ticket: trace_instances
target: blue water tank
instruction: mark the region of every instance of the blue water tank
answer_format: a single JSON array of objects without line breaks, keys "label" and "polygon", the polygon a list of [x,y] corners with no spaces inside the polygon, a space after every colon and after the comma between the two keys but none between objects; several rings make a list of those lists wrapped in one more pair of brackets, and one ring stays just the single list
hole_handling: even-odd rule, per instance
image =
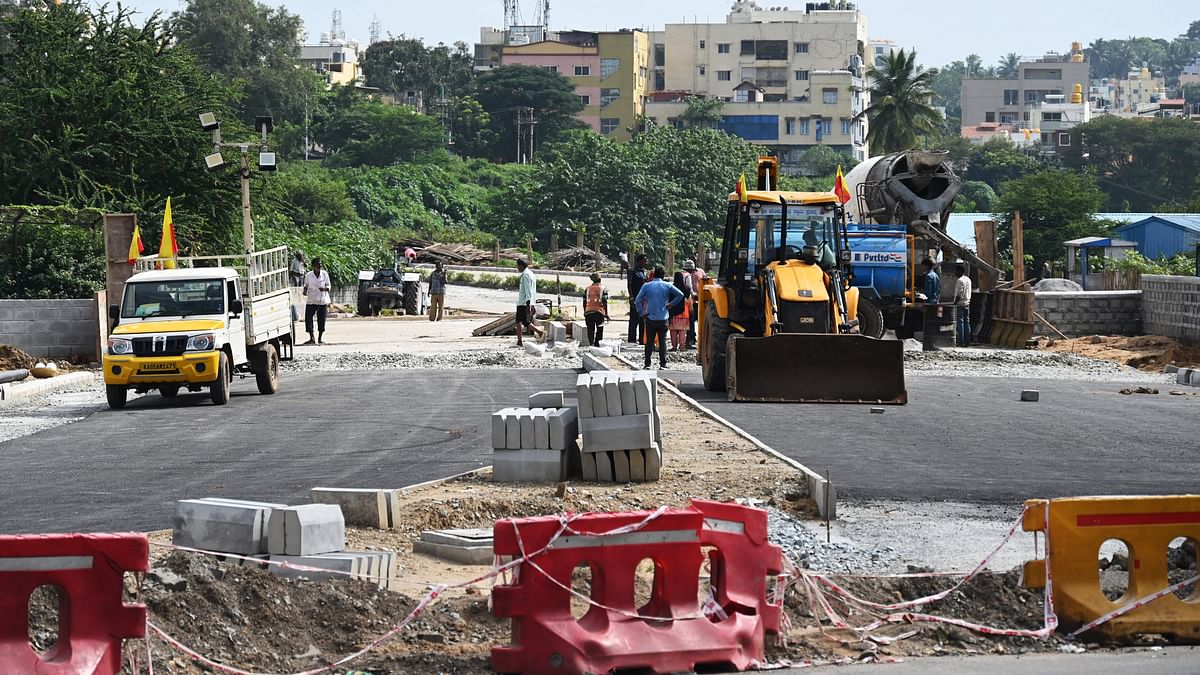
[{"label": "blue water tank", "polygon": [[852,285],[865,289],[872,288],[882,297],[902,297],[907,289],[907,276],[911,263],[908,259],[907,230],[904,225],[868,225],[852,223],[848,225],[848,240],[854,277]]}]

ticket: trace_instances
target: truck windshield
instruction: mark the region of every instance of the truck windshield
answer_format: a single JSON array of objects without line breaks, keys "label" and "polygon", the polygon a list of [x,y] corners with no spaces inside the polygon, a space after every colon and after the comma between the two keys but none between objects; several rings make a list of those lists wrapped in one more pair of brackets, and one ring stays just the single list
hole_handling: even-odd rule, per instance
[{"label": "truck windshield", "polygon": [[121,313],[122,318],[141,318],[157,316],[182,316],[212,314],[224,314],[224,280],[213,279],[211,280],[178,280],[151,282],[140,282],[127,284]]},{"label": "truck windshield", "polygon": [[782,210],[780,205],[766,205],[758,206],[751,204],[750,211],[749,249],[754,252],[751,270],[757,265],[764,265],[776,259],[778,247],[782,244],[788,247],[787,257],[794,257],[800,253],[808,253],[814,256],[824,268],[833,264],[836,235],[833,218],[833,211],[818,207],[788,204],[788,231],[785,243],[782,234]]}]

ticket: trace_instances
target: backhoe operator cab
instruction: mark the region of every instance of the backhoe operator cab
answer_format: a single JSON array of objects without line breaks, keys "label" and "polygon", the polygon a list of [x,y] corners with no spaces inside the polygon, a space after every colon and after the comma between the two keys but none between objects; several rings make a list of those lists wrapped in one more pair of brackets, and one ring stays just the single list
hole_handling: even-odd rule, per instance
[{"label": "backhoe operator cab", "polygon": [[901,343],[886,343],[858,335],[858,289],[849,284],[851,274],[843,209],[835,193],[786,192],[774,190],[777,167],[774,158],[762,158],[759,167],[758,189],[730,196],[718,275],[702,288],[698,355],[707,389],[727,392],[730,400],[905,403]]}]

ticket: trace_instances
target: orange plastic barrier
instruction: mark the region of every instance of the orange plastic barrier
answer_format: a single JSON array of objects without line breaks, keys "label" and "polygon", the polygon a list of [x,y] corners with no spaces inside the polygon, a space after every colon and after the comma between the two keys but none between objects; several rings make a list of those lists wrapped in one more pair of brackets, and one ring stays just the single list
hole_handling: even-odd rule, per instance
[{"label": "orange plastic barrier", "polygon": [[[1030,532],[1046,531],[1047,559],[1026,562],[1023,579],[1028,588],[1044,588],[1048,563],[1053,585],[1053,607],[1065,632],[1088,628],[1082,635],[1112,641],[1126,641],[1138,634],[1156,633],[1190,641],[1200,640],[1200,596],[1195,592],[1185,601],[1168,592],[1168,547],[1173,538],[1184,537],[1200,543],[1200,496],[1149,496],[1141,497],[1089,497],[1027,501],[1023,529]],[[1102,592],[1098,561],[1100,548],[1106,540],[1122,540],[1129,551],[1127,593],[1112,602]],[[1087,628],[1101,618],[1103,623]]]},{"label": "orange plastic barrier", "polygon": [[[0,536],[0,672],[45,675],[111,675],[121,672],[122,640],[145,637],[146,609],[143,605],[128,605],[123,602],[123,572],[148,572],[148,541],[144,534],[79,534]],[[28,600],[37,587],[47,585],[57,587],[60,599],[58,640],[44,656],[36,653],[30,645],[28,635]]]}]

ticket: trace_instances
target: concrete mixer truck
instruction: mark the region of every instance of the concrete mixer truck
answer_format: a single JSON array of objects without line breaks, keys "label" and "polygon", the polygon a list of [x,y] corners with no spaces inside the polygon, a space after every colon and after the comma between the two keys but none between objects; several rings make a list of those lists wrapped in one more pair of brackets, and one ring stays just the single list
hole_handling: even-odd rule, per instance
[{"label": "concrete mixer truck", "polygon": [[912,150],[870,158],[854,168],[844,177],[851,199],[845,206],[847,221],[847,241],[852,271],[851,284],[861,290],[857,316],[861,334],[881,338],[889,328],[901,338],[910,337],[921,326],[920,263],[926,256],[945,260],[962,259],[977,268],[995,273],[999,272],[948,235],[945,226],[962,182],[945,161],[947,152]]}]

